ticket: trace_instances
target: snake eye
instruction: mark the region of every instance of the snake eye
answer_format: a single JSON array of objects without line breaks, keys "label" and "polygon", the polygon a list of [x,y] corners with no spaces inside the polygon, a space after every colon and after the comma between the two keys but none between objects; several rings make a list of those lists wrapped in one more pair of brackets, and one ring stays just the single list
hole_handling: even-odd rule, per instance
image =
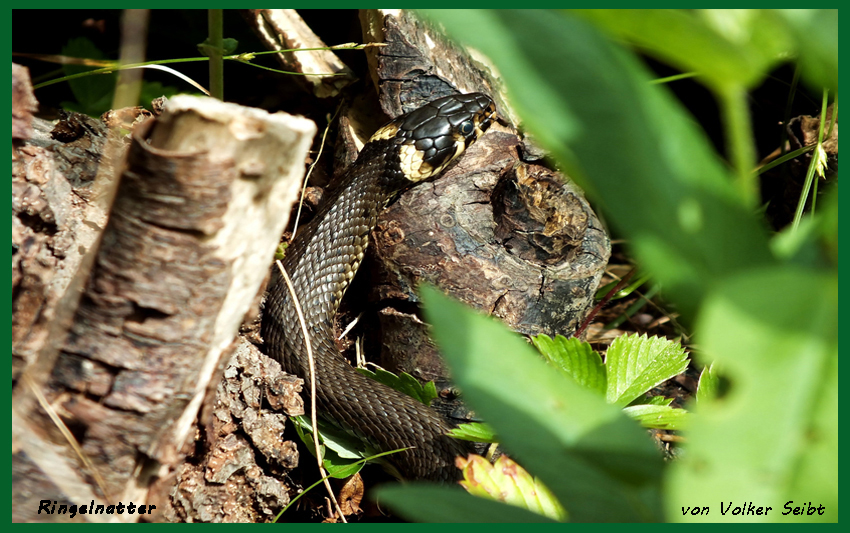
[{"label": "snake eye", "polygon": [[459,126],[459,132],[464,136],[468,136],[472,134],[474,130],[474,123],[470,120],[462,122]]}]

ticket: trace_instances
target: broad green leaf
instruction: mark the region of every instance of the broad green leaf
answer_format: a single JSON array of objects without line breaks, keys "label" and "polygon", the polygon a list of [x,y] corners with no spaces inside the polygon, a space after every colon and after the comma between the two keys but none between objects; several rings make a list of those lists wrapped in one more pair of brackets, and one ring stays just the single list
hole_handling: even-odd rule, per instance
[{"label": "broad green leaf", "polygon": [[484,423],[473,422],[469,423],[461,424],[457,427],[452,429],[448,434],[458,439],[476,442],[480,442],[493,443],[499,441],[492,427]]},{"label": "broad green leaf", "polygon": [[445,523],[553,523],[551,519],[515,506],[473,496],[459,488],[438,487],[422,483],[411,483],[405,485],[387,486],[379,487],[375,492],[375,499],[382,505],[387,505],[408,520],[420,522]]},{"label": "broad green leaf", "polygon": [[578,13],[614,34],[636,44],[646,53],[677,67],[684,72],[694,71],[715,86],[737,84],[748,87],[762,79],[771,65],[775,64],[788,55],[790,43],[785,35],[785,28],[776,14],[765,10],[720,9],[704,10],[645,9],[641,10],[583,10]]},{"label": "broad green leaf", "polygon": [[[683,459],[672,466],[669,477],[666,506],[669,520],[764,521],[763,517],[721,515],[717,512],[702,518],[681,515],[682,506],[716,506],[721,501],[751,501],[774,508],[770,521],[838,521],[838,494],[837,375],[838,359],[838,275],[787,267],[761,270],[733,278],[713,289],[697,322],[697,341],[706,357],[711,358],[730,382],[730,389],[720,399],[696,403]],[[826,507],[824,515],[805,516],[781,515],[785,503],[792,500],[800,504],[810,501]]]},{"label": "broad green leaf", "polygon": [[608,375],[607,402],[624,407],[644,393],[661,383],[681,373],[687,368],[688,362],[687,355],[679,344],[664,338],[641,336],[633,334],[619,337],[610,345],[606,357],[606,364]]},{"label": "broad green leaf", "polygon": [[[117,73],[86,76],[69,80],[68,84],[79,104],[67,103],[69,108],[93,116],[98,116],[110,109],[115,86],[117,82]],[[88,39],[84,37],[79,37],[70,40],[62,49],[61,53],[66,56],[91,59],[104,59],[104,54]],[[66,64],[62,68],[66,76],[91,71],[98,67]]]},{"label": "broad green leaf", "polygon": [[544,334],[531,338],[532,342],[551,365],[580,384],[604,396],[606,389],[606,369],[599,354],[595,352],[589,344],[574,338],[568,338],[558,334],[553,340]]},{"label": "broad green leaf", "polygon": [[777,12],[785,19],[788,28],[796,39],[804,76],[817,91],[826,86],[834,95],[838,89],[838,9],[782,9]]},{"label": "broad green leaf", "polygon": [[774,262],[768,247],[766,231],[734,189],[732,178],[695,122],[663,85],[651,85],[652,78],[640,61],[571,13],[556,13],[539,10],[493,11],[454,11],[426,12],[440,20],[451,36],[476,48],[493,61],[525,124],[606,213],[606,217],[633,245],[640,261],[665,288],[666,293],[675,298],[683,314],[692,316],[707,288],[727,275]]},{"label": "broad green leaf", "polygon": [[557,521],[565,521],[567,517],[565,510],[546,486],[515,462],[505,455],[500,456],[493,465],[480,455],[471,454],[467,459],[460,460],[464,478],[460,483],[470,494],[502,502],[522,508]]},{"label": "broad green leaf", "polygon": [[[338,456],[344,459],[359,459],[366,456],[362,442],[320,418],[318,422],[319,432],[319,443],[325,445],[338,454]],[[310,419],[307,416],[301,415],[292,418],[298,430],[302,440],[309,450],[313,450],[312,428]]]},{"label": "broad green leaf", "polygon": [[399,376],[379,367],[376,367],[375,372],[365,368],[355,368],[359,373],[376,380],[417,400],[426,405],[430,405],[431,401],[437,397],[436,387],[434,382],[429,382],[424,385],[408,373],[402,372]]},{"label": "broad green leaf", "polygon": [[[322,458],[322,463],[328,475],[335,478],[342,479],[346,478],[358,472],[362,469],[363,463],[357,463],[358,458],[342,457],[334,450],[324,444],[322,435],[320,434],[319,452]],[[303,420],[296,420],[294,426],[301,441],[305,444],[311,455],[315,456],[315,450],[308,421]],[[303,417],[295,417],[300,419]]]},{"label": "broad green leaf", "polygon": [[688,422],[691,415],[686,410],[663,405],[644,404],[628,406],[623,409],[625,414],[637,421],[644,427],[656,429],[675,430],[687,429]]},{"label": "broad green leaf", "polygon": [[635,521],[658,520],[659,503],[658,485],[662,462],[658,452],[640,427],[626,417],[619,409],[544,363],[529,344],[495,320],[472,311],[429,286],[422,286],[421,292],[426,318],[432,325],[433,336],[445,356],[453,375],[473,409],[497,431],[507,452],[548,486],[564,506],[572,521]]}]

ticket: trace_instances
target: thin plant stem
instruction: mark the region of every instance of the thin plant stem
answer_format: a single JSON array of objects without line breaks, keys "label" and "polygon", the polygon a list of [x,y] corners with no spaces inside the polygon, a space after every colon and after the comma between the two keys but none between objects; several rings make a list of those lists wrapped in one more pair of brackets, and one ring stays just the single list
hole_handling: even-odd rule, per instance
[{"label": "thin plant stem", "polygon": [[720,88],[715,92],[719,97],[725,132],[727,154],[736,175],[735,183],[741,197],[748,206],[755,206],[758,198],[758,180],[752,172],[755,160],[755,154],[750,123],[750,118],[747,103],[747,93],[741,85],[731,84]]},{"label": "thin plant stem", "polygon": [[[820,120],[818,131],[818,138],[814,153],[808,168],[804,185],[799,198],[792,225],[793,231],[797,229],[801,220],[805,206],[814,177],[816,168],[818,164],[819,154],[822,150],[823,138],[828,98],[828,90],[824,89],[823,93]],[[814,212],[815,201],[813,196],[812,205],[812,212]],[[835,109],[833,109],[833,114],[835,113]]]},{"label": "thin plant stem", "polygon": [[661,78],[654,79],[649,83],[653,85],[669,83],[675,81],[686,79],[698,76],[698,73],[694,72],[687,72]]},{"label": "thin plant stem", "polygon": [[325,487],[342,521],[347,522],[336,499],[332,489],[327,479],[327,473],[324,468],[322,462],[322,455],[320,449],[317,414],[316,395],[316,385],[315,362],[312,350],[311,340],[302,309],[293,285],[289,276],[280,260],[276,260],[276,264],[286,284],[291,296],[298,317],[305,343],[309,365],[310,376],[311,404],[311,421],[313,432],[313,442],[320,475],[324,480]]},{"label": "thin plant stem", "polygon": [[223,72],[223,9],[208,9],[208,43],[210,87],[211,96],[223,101],[224,97],[223,92],[224,77]]},{"label": "thin plant stem", "polygon": [[[237,61],[250,66],[283,74],[303,76],[345,76],[346,72],[326,73],[305,73],[288,71],[261,66],[250,62],[255,56],[288,52],[299,52],[319,50],[360,50],[370,47],[383,46],[385,43],[371,43],[363,44],[350,43],[328,47],[306,48],[235,54],[222,57],[226,60]],[[110,61],[108,66],[89,71],[53,79],[34,85],[34,89],[38,89],[61,82],[96,74],[107,74],[125,69],[136,68],[152,65],[162,65],[174,63],[181,63],[209,61],[210,57],[192,57],[163,60],[158,60],[135,64],[122,65],[117,61]],[[65,63],[64,59],[60,61],[56,56],[35,56],[31,54],[12,54],[20,56],[32,57],[50,62]]]},{"label": "thin plant stem", "polygon": [[320,160],[329,130],[333,121],[341,108],[341,103],[332,116],[328,120],[328,122],[323,134],[318,153],[315,160],[306,173],[304,178],[298,207],[292,233],[291,239],[294,239],[297,233],[306,191],[308,181],[313,170]]}]

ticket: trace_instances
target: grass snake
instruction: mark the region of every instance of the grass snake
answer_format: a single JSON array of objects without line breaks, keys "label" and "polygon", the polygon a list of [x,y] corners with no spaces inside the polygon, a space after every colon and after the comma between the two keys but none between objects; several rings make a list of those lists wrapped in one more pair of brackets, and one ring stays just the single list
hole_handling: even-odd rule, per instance
[{"label": "grass snake", "polygon": [[[301,229],[287,250],[283,263],[303,311],[315,361],[317,410],[320,415],[377,450],[385,451],[408,447],[406,451],[389,455],[389,460],[403,477],[449,482],[460,477],[454,465],[454,456],[466,454],[466,446],[444,434],[451,428],[434,410],[407,396],[360,374],[342,357],[334,339],[334,315],[347,288],[359,267],[380,211],[400,191],[418,182],[436,176],[471,144],[482,135],[496,118],[495,106],[490,97],[477,92],[440,98],[397,118],[378,130],[364,146],[358,157],[323,203],[313,220]],[[290,292],[278,269],[274,268],[263,306],[262,333],[267,353],[279,361],[286,371],[310,382],[305,339]]]}]

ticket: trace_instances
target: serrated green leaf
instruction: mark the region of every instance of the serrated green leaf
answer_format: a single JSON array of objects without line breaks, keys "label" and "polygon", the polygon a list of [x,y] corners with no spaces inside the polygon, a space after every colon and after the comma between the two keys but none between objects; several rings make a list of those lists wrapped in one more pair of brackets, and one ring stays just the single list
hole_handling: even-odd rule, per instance
[{"label": "serrated green leaf", "polygon": [[358,372],[368,377],[386,385],[415,399],[426,405],[430,405],[431,401],[437,397],[436,385],[431,381],[423,385],[416,378],[403,371],[399,376],[380,367],[375,367],[375,371],[364,368],[355,368]]},{"label": "serrated green leaf", "polygon": [[516,506],[558,521],[566,521],[567,513],[548,488],[507,456],[502,455],[492,464],[479,455],[471,454],[467,459],[461,460],[464,479],[460,483],[470,494]]},{"label": "serrated green leaf", "polygon": [[551,365],[580,384],[602,395],[605,395],[607,383],[605,367],[599,354],[594,351],[590,344],[575,338],[566,338],[559,334],[553,339],[545,335],[540,335],[531,338],[532,342]]},{"label": "serrated green leaf", "polygon": [[633,400],[659,384],[681,373],[688,367],[688,357],[680,345],[665,338],[641,336],[632,334],[619,337],[613,341],[606,354],[606,364],[608,375],[608,385],[606,397],[608,402],[623,407],[629,404]]},{"label": "serrated green leaf", "polygon": [[626,415],[638,421],[643,427],[656,429],[677,430],[686,429],[690,414],[686,410],[663,405],[642,404],[628,406],[623,409]]},{"label": "serrated green leaf", "polygon": [[449,435],[462,440],[477,442],[494,443],[499,441],[492,427],[485,423],[473,422],[459,425],[448,433]]},{"label": "serrated green leaf", "polygon": [[619,408],[605,403],[604,399],[544,363],[534,349],[520,337],[495,320],[472,311],[429,286],[421,286],[420,290],[426,317],[432,328],[432,333],[466,399],[474,410],[497,430],[504,448],[530,472],[538,476],[553,492],[574,521],[629,521],[658,519],[660,479],[662,461],[658,452],[640,427],[625,416]]}]

